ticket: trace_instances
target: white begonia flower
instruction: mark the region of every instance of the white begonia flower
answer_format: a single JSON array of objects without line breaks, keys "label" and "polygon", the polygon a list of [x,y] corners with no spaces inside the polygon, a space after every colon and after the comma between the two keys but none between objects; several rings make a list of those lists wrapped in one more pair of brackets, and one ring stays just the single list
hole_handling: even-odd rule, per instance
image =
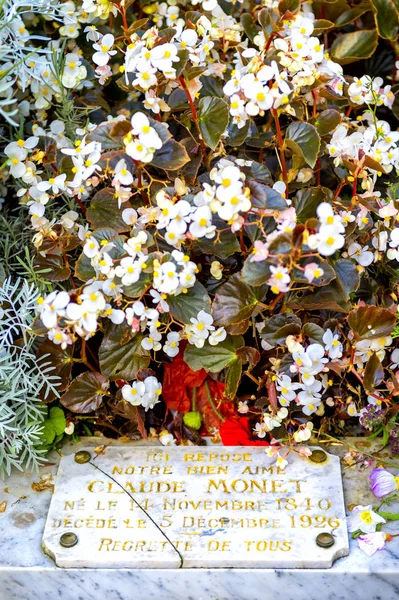
[{"label": "white begonia flower", "polygon": [[134,226],[137,221],[138,216],[136,210],[132,208],[127,208],[122,211],[122,218],[125,223],[129,225]]},{"label": "white begonia flower", "polygon": [[179,351],[179,346],[180,334],[177,332],[169,332],[167,336],[167,340],[163,347],[164,352],[170,357],[173,357],[177,355]]},{"label": "white begonia flower", "polygon": [[376,526],[381,523],[386,523],[385,519],[372,510],[372,505],[363,506],[359,505],[353,508],[348,519],[348,528],[349,532],[354,532],[359,530],[365,533],[372,533],[376,531]]},{"label": "white begonia flower", "polygon": [[[118,181],[121,185],[128,186],[133,182],[133,176],[129,170],[127,169],[126,162],[124,159],[119,160],[114,169],[114,181]],[[136,215],[137,218],[137,212]]]},{"label": "white begonia flower", "polygon": [[60,223],[62,224],[64,228],[68,229],[72,229],[75,225],[76,220],[80,217],[76,211],[68,211],[62,215],[60,219]]},{"label": "white begonia flower", "polygon": [[342,248],[345,242],[344,236],[339,233],[335,225],[327,225],[321,227],[318,236],[317,250],[321,255],[326,256],[330,256],[334,254],[338,249]]},{"label": "white begonia flower", "polygon": [[301,388],[300,384],[292,382],[291,378],[287,375],[283,375],[277,379],[276,384],[276,389],[282,394],[279,397],[279,401],[282,406],[286,405],[288,403],[296,398],[296,390]]},{"label": "white begonia flower", "polygon": [[37,189],[41,191],[47,191],[51,189],[53,194],[58,194],[61,192],[65,191],[66,187],[66,174],[61,174],[57,176],[49,178],[49,181],[42,181],[37,184]]},{"label": "white begonia flower", "polygon": [[132,256],[128,256],[121,259],[119,265],[115,267],[115,272],[116,276],[121,278],[122,285],[128,286],[138,281],[142,272],[142,268],[139,261],[135,260]]},{"label": "white begonia flower", "polygon": [[153,408],[155,404],[159,401],[159,397],[162,392],[162,387],[159,381],[153,376],[151,376],[146,378],[144,382],[145,386],[145,392],[142,398],[142,405],[146,411],[150,408]]},{"label": "white begonia flower", "polygon": [[134,406],[138,406],[141,405],[142,398],[145,393],[145,386],[144,382],[135,381],[132,385],[126,384],[121,388],[122,397],[128,402]]},{"label": "white begonia flower", "polygon": [[125,318],[125,314],[123,310],[118,309],[114,309],[111,305],[107,304],[106,304],[104,312],[104,316],[105,316],[111,320],[111,322],[117,325],[121,324],[123,322]]},{"label": "white begonia flower", "polygon": [[349,416],[354,417],[358,417],[360,413],[358,411],[355,403],[353,402],[347,405],[347,412]]},{"label": "white begonia flower", "polygon": [[162,293],[168,294],[172,292],[178,288],[179,284],[179,277],[177,271],[176,266],[173,262],[167,261],[161,265],[161,273],[160,271],[161,282],[158,287],[158,291]]},{"label": "white begonia flower", "polygon": [[356,243],[352,243],[348,249],[348,254],[350,258],[354,258],[358,264],[362,266],[362,267],[366,267],[370,265],[374,260],[374,253],[368,250],[368,246],[364,246],[363,249],[360,244]]},{"label": "white begonia flower", "polygon": [[97,29],[95,25],[88,25],[84,30],[85,35],[86,33],[86,40],[89,41],[96,42],[101,38],[101,34],[100,33]]},{"label": "white begonia flower", "polygon": [[324,270],[316,263],[310,263],[306,265],[305,264],[304,273],[304,277],[311,283],[314,279],[318,279],[323,276],[324,272]]},{"label": "white begonia flower", "polygon": [[162,430],[159,434],[158,438],[160,442],[163,446],[168,446],[176,444],[176,440],[174,439],[173,435],[166,430]]},{"label": "white begonia flower", "polygon": [[98,242],[95,238],[90,236],[86,240],[83,248],[83,252],[88,258],[92,258],[99,254],[100,252],[100,246]]},{"label": "white begonia flower", "polygon": [[140,112],[136,112],[133,116],[131,120],[132,128],[132,133],[138,136],[140,141],[145,147],[153,149],[160,149],[162,146],[162,141],[158,134],[154,128],[150,126],[150,122],[148,118],[144,113]]},{"label": "white begonia flower", "polygon": [[173,62],[179,62],[179,57],[177,54],[177,47],[173,44],[167,43],[155,46],[151,51],[151,62],[153,66],[164,73],[170,71],[172,68]]},{"label": "white begonia flower", "polygon": [[44,298],[39,296],[37,302],[40,318],[44,326],[48,329],[56,327],[58,320],[58,316],[65,316],[65,309],[70,301],[70,295],[65,291],[54,291]]},{"label": "white begonia flower", "polygon": [[342,357],[343,346],[339,340],[338,334],[334,335],[330,329],[327,329],[323,335],[323,342],[325,345],[325,349],[328,353],[330,358],[333,360]]},{"label": "white begonia flower", "polygon": [[391,355],[390,360],[392,364],[390,365],[391,369],[397,369],[399,365],[399,348],[398,348],[394,350]]},{"label": "white begonia flower", "polygon": [[78,330],[79,335],[84,332],[93,333],[97,330],[97,316],[96,312],[90,312],[84,304],[69,303],[66,309],[66,318],[73,323],[76,323]]},{"label": "white begonia flower", "polygon": [[156,351],[161,349],[162,345],[158,342],[162,339],[162,335],[155,328],[151,328],[148,337],[143,338],[141,342],[141,346],[146,350],[152,350]]},{"label": "white begonia flower", "polygon": [[118,52],[115,50],[111,50],[114,43],[114,36],[111,34],[106,34],[97,42],[93,44],[93,47],[96,51],[92,58],[95,64],[101,67],[106,65],[109,61],[111,56],[115,55]]},{"label": "white begonia flower", "polygon": [[216,228],[216,226],[212,225],[212,214],[211,209],[207,206],[201,206],[192,213],[192,221],[190,225],[189,230],[191,234],[195,239],[199,239],[205,237],[209,239],[214,237]]},{"label": "white begonia flower", "polygon": [[190,321],[192,323],[191,328],[196,337],[203,340],[208,339],[209,333],[215,330],[215,327],[211,324],[213,323],[213,319],[211,315],[202,310],[198,312],[197,318],[191,318]]},{"label": "white begonia flower", "polygon": [[149,162],[153,159],[154,153],[151,149],[147,147],[138,139],[134,139],[126,144],[126,149],[125,147],[126,154],[135,160],[145,163]]},{"label": "white begonia flower", "polygon": [[208,341],[210,345],[214,346],[221,342],[225,340],[227,336],[227,333],[224,327],[220,327],[209,335]]},{"label": "white begonia flower", "polygon": [[150,295],[152,296],[153,300],[152,300],[154,304],[158,305],[157,307],[160,312],[162,312],[166,313],[170,311],[169,305],[166,301],[166,294],[162,294],[162,295],[157,291],[153,289],[150,290]]},{"label": "white begonia flower", "polygon": [[21,178],[25,174],[26,170],[25,160],[27,156],[26,150],[22,147],[14,146],[13,148],[9,149],[7,154],[7,146],[4,152],[5,152],[9,159],[9,166],[11,175],[15,178]]},{"label": "white begonia flower", "polygon": [[157,321],[159,317],[159,312],[153,308],[147,307],[140,301],[134,302],[132,307],[134,311],[135,315],[139,317],[141,321],[149,320],[153,321]]},{"label": "white begonia flower", "polygon": [[96,289],[92,285],[88,285],[90,286],[85,287],[82,294],[79,297],[79,299],[82,303],[82,305],[86,311],[91,312],[98,312],[104,310],[106,304],[105,299],[102,293]]},{"label": "white begonia flower", "polygon": [[270,265],[270,271],[271,275],[267,283],[271,287],[271,291],[276,294],[288,291],[291,280],[288,269],[282,266],[276,266]]},{"label": "white begonia flower", "polygon": [[77,80],[85,78],[87,73],[86,68],[82,64],[79,55],[75,54],[67,54],[65,57],[65,64],[62,76],[62,82],[63,86],[69,89],[74,88],[77,84]]},{"label": "white begonia flower", "polygon": [[62,349],[66,349],[69,344],[70,346],[73,342],[70,336],[66,332],[61,329],[55,327],[55,328],[48,330],[48,338],[56,345],[60,345]]}]

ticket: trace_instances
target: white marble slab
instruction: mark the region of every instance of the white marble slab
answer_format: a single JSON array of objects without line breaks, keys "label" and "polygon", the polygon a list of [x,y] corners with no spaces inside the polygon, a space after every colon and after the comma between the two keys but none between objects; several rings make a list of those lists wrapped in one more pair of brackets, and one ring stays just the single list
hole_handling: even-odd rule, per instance
[{"label": "white marble slab", "polygon": [[[64,569],[57,567],[52,559],[43,553],[41,546],[44,527],[52,494],[51,488],[40,492],[32,490],[32,483],[39,481],[41,476],[56,475],[59,459],[56,452],[49,454],[49,463],[41,469],[41,474],[13,472],[13,476],[0,484],[0,503],[7,501],[6,511],[0,514],[0,600],[98,600],[104,598],[111,600],[130,600],[135,597],[150,600],[253,600],[257,598],[275,598],[283,595],[285,600],[397,600],[399,596],[399,538],[394,538],[385,549],[368,558],[358,547],[356,540],[350,539],[350,554],[336,561],[330,569],[153,569],[86,569],[82,568]],[[369,486],[370,467],[356,465],[342,469],[346,505],[376,503]],[[138,444],[147,447],[146,442],[117,442],[101,438],[86,438],[83,444],[66,444],[63,448],[64,454],[69,454],[89,445],[93,448],[102,444],[118,444],[125,448]],[[375,451],[379,443],[353,439],[349,441],[369,452]],[[347,450],[345,446],[331,445],[328,452],[343,456]],[[397,521],[384,525],[384,530],[394,534],[399,532]],[[399,503],[391,507],[392,511],[399,512]],[[390,451],[386,450],[382,453],[388,455]]]},{"label": "white marble slab", "polygon": [[[281,568],[329,568],[337,558],[348,555],[348,539],[339,458],[322,452],[326,461],[316,463],[293,452],[288,457],[288,464],[283,470],[266,454],[263,447],[248,448],[238,447],[174,447],[157,449],[108,447],[102,455],[92,455],[92,460],[84,464],[77,463],[72,454],[61,459],[43,538],[43,548],[60,567],[123,568],[195,568],[212,567]],[[331,532],[332,547],[320,547],[316,542],[317,535]],[[62,541],[65,533],[73,533],[76,546],[63,548]]]}]

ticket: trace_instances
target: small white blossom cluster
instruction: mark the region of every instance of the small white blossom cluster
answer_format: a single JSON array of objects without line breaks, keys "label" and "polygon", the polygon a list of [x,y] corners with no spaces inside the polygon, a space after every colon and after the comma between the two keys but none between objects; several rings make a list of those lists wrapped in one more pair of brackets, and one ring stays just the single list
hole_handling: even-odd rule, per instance
[{"label": "small white blossom cluster", "polygon": [[280,427],[283,421],[288,415],[288,411],[285,407],[281,408],[275,413],[271,410],[263,413],[262,418],[260,422],[256,423],[254,431],[259,438],[264,438],[267,433],[278,427]]},{"label": "small white blossom cluster", "polygon": [[[288,416],[288,408],[293,401],[307,417],[313,414],[324,415],[324,406],[322,402],[322,395],[328,387],[327,374],[329,370],[327,363],[333,363],[339,361],[343,353],[343,346],[339,339],[339,335],[328,329],[323,334],[323,345],[318,343],[311,343],[306,348],[293,336],[288,336],[286,344],[294,362],[289,367],[290,374],[277,372],[275,382],[279,404],[283,407],[278,414],[280,414],[283,409]],[[312,422],[307,422],[296,431],[294,435],[295,441],[300,442],[307,441],[310,437],[313,426]],[[297,377],[298,381],[293,380]]]},{"label": "small white blossom cluster", "polygon": [[243,226],[244,220],[242,213],[247,213],[251,208],[250,192],[248,187],[245,187],[245,176],[234,162],[223,158],[210,173],[210,179],[215,183],[211,185],[203,183],[203,190],[195,196],[194,201],[196,208],[193,215],[193,222],[190,228],[190,233],[196,238],[206,237],[210,238],[214,237],[216,227],[212,225],[212,214],[216,214],[230,225],[232,231],[238,231]]},{"label": "small white blossom cluster", "polygon": [[[369,157],[382,166],[381,171],[388,173],[394,169],[398,172],[399,166],[399,147],[397,143],[399,140],[399,132],[392,131],[388,122],[381,120],[376,121],[371,112],[365,112],[362,118],[365,123],[360,125],[358,121],[349,124],[356,129],[349,134],[349,127],[345,124],[340,124],[333,133],[331,140],[327,146],[330,156],[334,158],[334,164],[338,166],[346,159],[356,163],[365,155]],[[376,168],[365,166],[376,174]]]},{"label": "small white blossom cluster", "polygon": [[[130,83],[145,94],[144,106],[156,114],[170,109],[166,102],[157,95],[156,91],[160,78],[164,78],[170,82],[171,89],[176,85],[173,81],[177,78],[176,71],[176,65],[180,60],[179,51],[184,50],[188,52],[190,62],[195,66],[202,65],[214,45],[205,32],[206,26],[211,23],[205,19],[201,28],[201,38],[195,29],[183,29],[182,21],[173,24],[176,28],[176,32],[168,43],[158,43],[158,29],[154,27],[148,30],[140,37],[136,34],[131,34],[131,42],[126,50],[124,64],[121,70],[124,74],[126,84]],[[197,80],[192,83],[188,82],[188,88],[193,96],[201,85]],[[170,7],[168,11],[169,19],[176,21],[172,16],[177,16],[178,12],[177,7]]]},{"label": "small white blossom cluster", "polygon": [[121,392],[124,399],[125,400],[134,406],[143,406],[147,412],[147,410],[154,407],[159,401],[159,397],[162,392],[162,387],[159,381],[153,376],[149,376],[143,381],[136,381],[131,384],[125,384],[122,388]]},{"label": "small white blossom cluster", "polygon": [[[295,114],[294,110],[289,104],[292,97],[300,92],[301,87],[310,86],[322,76],[329,80],[330,86],[335,92],[342,94],[343,85],[342,68],[327,57],[318,37],[312,35],[314,28],[314,15],[308,12],[306,15],[298,14],[287,24],[285,30],[272,40],[270,45],[265,43],[264,36],[259,36],[258,44],[262,50],[259,54],[253,47],[243,51],[242,56],[249,61],[245,65],[241,63],[241,59],[237,57],[238,67],[231,72],[231,77],[222,90],[230,98],[230,112],[237,127],[242,128],[250,117],[263,114],[269,110],[285,107],[285,111]],[[265,64],[265,49],[270,47],[276,51],[278,60]]]},{"label": "small white blossom cluster", "polygon": [[365,75],[360,78],[354,77],[353,81],[349,86],[348,91],[348,95],[351,102],[357,105],[361,105],[365,104],[369,106],[385,106],[391,109],[395,99],[394,93],[391,90],[391,86],[387,85],[383,87],[383,79],[380,77],[372,78],[368,75]]},{"label": "small white blossom cluster", "polygon": [[131,119],[132,130],[124,139],[125,148],[126,154],[135,160],[145,163],[152,161],[155,151],[162,147],[162,141],[155,129],[150,124],[148,117],[143,112],[136,112]]}]

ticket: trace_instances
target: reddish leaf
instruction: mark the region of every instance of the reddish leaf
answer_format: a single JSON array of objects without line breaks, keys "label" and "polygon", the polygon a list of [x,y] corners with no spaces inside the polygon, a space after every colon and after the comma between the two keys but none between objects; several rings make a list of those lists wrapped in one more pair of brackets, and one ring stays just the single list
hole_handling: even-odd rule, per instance
[{"label": "reddish leaf", "polygon": [[78,413],[89,413],[95,411],[101,404],[104,393],[108,390],[109,382],[107,378],[100,373],[86,372],[75,378],[70,385],[67,391],[60,399],[61,404],[73,412]]}]

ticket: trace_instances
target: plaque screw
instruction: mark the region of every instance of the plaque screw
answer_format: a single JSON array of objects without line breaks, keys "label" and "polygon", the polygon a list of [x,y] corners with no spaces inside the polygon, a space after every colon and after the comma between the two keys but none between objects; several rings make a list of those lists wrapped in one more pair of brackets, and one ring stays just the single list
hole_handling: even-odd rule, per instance
[{"label": "plaque screw", "polygon": [[65,548],[70,548],[75,546],[78,542],[78,537],[75,533],[71,532],[67,532],[67,533],[62,534],[60,538],[60,545]]},{"label": "plaque screw", "polygon": [[323,532],[325,533],[320,533],[316,538],[316,544],[320,547],[324,548],[328,548],[334,545],[335,542],[334,537],[331,533]]},{"label": "plaque screw", "polygon": [[230,519],[225,517],[221,517],[223,518],[220,518],[220,524],[223,525],[227,525],[230,521]]},{"label": "plaque screw", "polygon": [[75,454],[74,459],[76,463],[80,464],[84,464],[90,461],[91,459],[91,454],[87,451],[83,450],[76,453]]},{"label": "plaque screw", "polygon": [[327,461],[327,453],[323,450],[313,450],[312,453],[309,458],[312,462],[317,463],[322,463],[326,461]]}]

